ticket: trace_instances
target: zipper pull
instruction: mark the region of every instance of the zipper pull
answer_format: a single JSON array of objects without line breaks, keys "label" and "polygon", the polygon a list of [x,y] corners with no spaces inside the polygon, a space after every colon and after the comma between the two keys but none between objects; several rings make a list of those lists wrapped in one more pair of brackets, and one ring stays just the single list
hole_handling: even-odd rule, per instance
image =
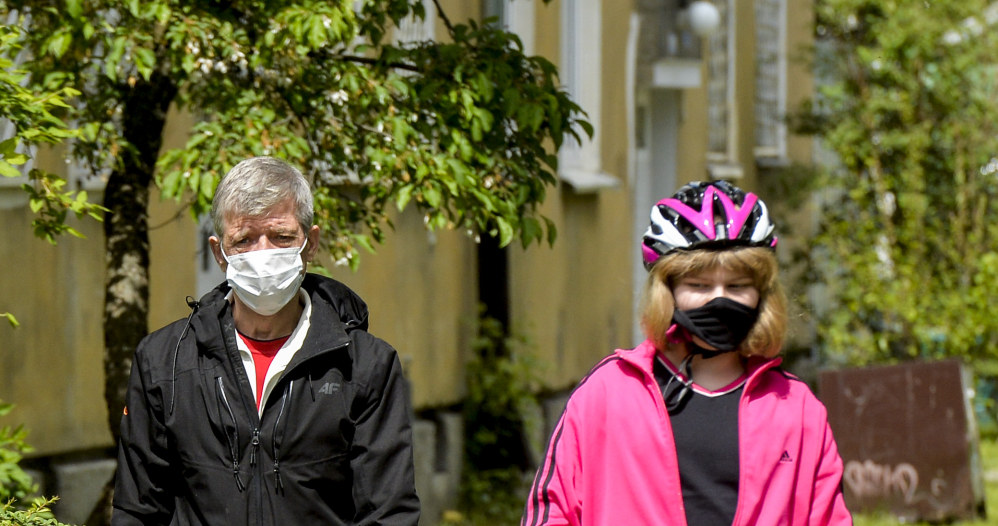
[{"label": "zipper pull", "polygon": [[245,490],[245,486],[242,482],[240,477],[239,468],[239,464],[237,460],[233,460],[233,473],[234,477],[237,487],[238,491],[241,492]]},{"label": "zipper pull", "polygon": [[284,493],[284,487],[280,471],[279,465],[279,461],[275,460],[274,464],[273,469],[276,479],[276,484],[275,493]]},{"label": "zipper pull", "polygon": [[256,463],[256,454],[260,444],[260,432],[259,428],[254,429],[251,443],[252,447],[250,454],[250,465],[255,467]]}]

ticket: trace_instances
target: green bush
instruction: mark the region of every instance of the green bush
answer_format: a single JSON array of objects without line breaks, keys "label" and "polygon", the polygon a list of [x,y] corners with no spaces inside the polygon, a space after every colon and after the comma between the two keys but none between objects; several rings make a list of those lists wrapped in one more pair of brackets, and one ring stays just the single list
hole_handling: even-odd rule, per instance
[{"label": "green bush", "polygon": [[[7,426],[0,427],[0,526],[67,526],[55,520],[49,508],[56,498],[43,499],[37,496],[37,486],[19,464],[25,454],[33,449],[24,441],[28,433],[21,425],[15,427]],[[12,404],[0,402],[0,417],[8,415],[13,408]]]},{"label": "green bush", "polygon": [[[24,443],[27,433],[22,426],[12,427],[3,425],[0,429],[0,501],[6,502],[12,499],[23,502],[37,492],[37,487],[29,476],[23,471],[19,465],[24,453],[31,451],[31,447]],[[6,416],[13,408],[12,404],[0,402],[0,416]]]},{"label": "green bush", "polygon": [[525,337],[509,334],[499,321],[483,315],[479,322],[478,337],[473,345],[474,356],[467,366],[467,395],[464,406],[466,464],[462,472],[460,495],[460,511],[444,521],[445,525],[479,526],[493,526],[518,524],[533,468],[528,438],[540,424],[537,394],[539,364],[529,351],[529,344]]},{"label": "green bush", "polygon": [[19,509],[15,506],[16,502],[12,500],[5,501],[0,508],[0,526],[70,526],[59,522],[52,515],[49,508],[56,499],[52,498],[47,500],[37,500],[30,505],[27,509]]}]

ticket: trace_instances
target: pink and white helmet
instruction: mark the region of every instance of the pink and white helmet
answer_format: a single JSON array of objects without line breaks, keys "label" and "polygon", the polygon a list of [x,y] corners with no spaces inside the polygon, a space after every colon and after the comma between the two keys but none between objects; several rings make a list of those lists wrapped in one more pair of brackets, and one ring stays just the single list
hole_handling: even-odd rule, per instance
[{"label": "pink and white helmet", "polygon": [[651,223],[643,236],[642,251],[645,268],[651,269],[658,259],[674,250],[732,246],[760,246],[775,249],[777,240],[765,203],[753,193],[745,191],[725,181],[690,183],[679,189],[673,197],[660,200],[652,209],[650,215]]}]

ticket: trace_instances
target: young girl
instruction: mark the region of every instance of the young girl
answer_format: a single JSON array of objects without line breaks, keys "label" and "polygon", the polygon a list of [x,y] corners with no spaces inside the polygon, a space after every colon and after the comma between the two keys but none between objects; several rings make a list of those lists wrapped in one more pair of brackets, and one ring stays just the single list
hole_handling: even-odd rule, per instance
[{"label": "young girl", "polygon": [[852,525],[841,491],[843,465],[827,421],[826,410],[803,382],[777,367],[786,327],[786,301],[779,285],[774,251],[777,241],[764,202],[725,181],[684,185],[672,198],[663,199],[651,210],[651,224],[643,237],[643,259],[650,272],[642,308],[642,326],[648,339],[632,350],[618,350],[595,366],[574,390],[550,440],[544,461],[536,475],[521,524],[525,526],[554,525],[613,526],[666,525],[717,526]]}]

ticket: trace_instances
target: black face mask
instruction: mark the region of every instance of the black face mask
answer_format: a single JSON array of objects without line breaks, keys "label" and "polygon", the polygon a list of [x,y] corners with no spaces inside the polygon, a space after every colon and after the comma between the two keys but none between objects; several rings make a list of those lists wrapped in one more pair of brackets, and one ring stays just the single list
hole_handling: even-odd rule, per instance
[{"label": "black face mask", "polygon": [[758,309],[749,307],[743,304],[725,297],[718,297],[695,309],[674,311],[673,322],[687,330],[691,334],[718,351],[704,349],[690,341],[688,348],[691,353],[700,353],[707,357],[736,350],[745,339],[758,317]]}]

